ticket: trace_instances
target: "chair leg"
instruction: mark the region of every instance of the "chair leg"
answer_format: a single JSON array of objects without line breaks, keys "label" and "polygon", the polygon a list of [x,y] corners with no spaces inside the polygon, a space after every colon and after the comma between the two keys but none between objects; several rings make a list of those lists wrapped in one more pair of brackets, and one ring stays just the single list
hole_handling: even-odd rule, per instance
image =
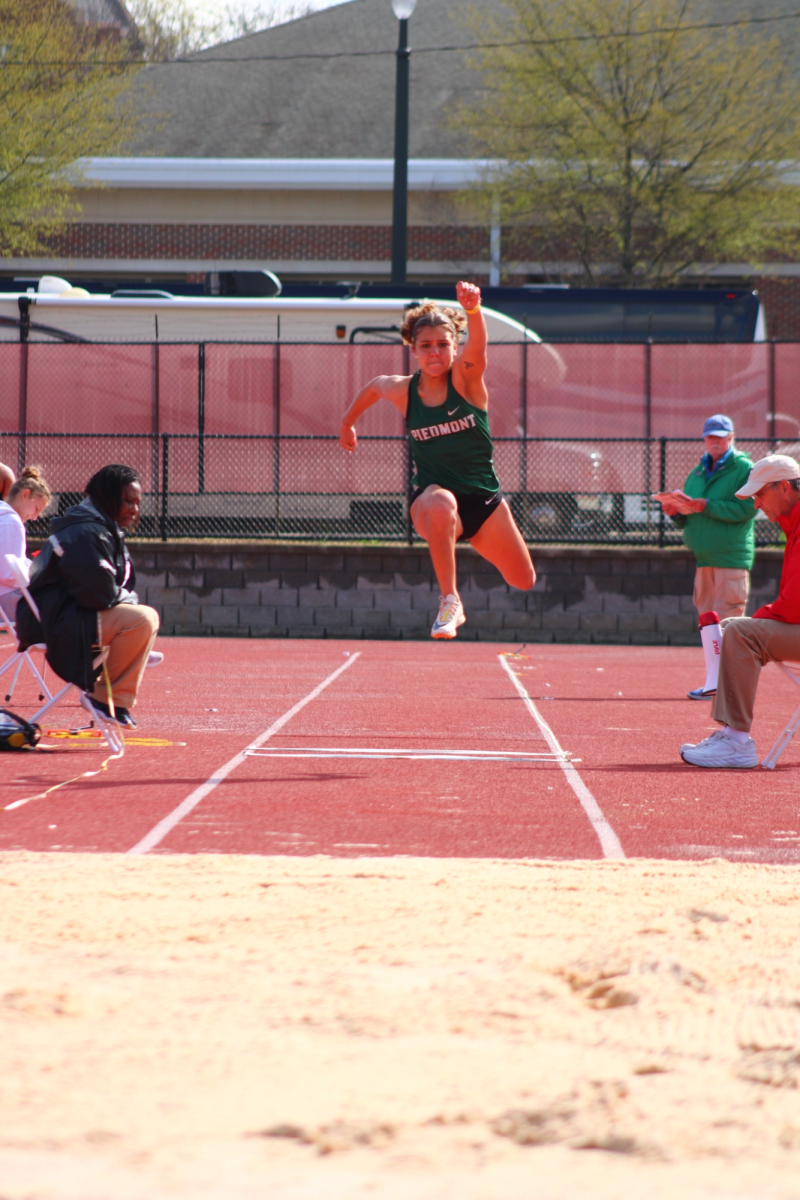
[{"label": "chair leg", "polygon": [[0,677],[2,677],[16,662],[20,655],[18,650],[15,650],[13,654],[0,666]]},{"label": "chair leg", "polygon": [[[0,678],[10,670],[15,669],[10,688],[5,696],[5,703],[11,701],[23,663],[27,665],[30,672],[39,687],[39,700],[51,699],[52,695],[45,682],[43,675],[39,671],[30,655],[30,649],[22,652],[16,650],[0,667]],[[46,671],[46,659],[43,667]]]},{"label": "chair leg", "polygon": [[[53,694],[48,688],[44,680],[43,673],[41,675],[30,655],[30,651],[25,651],[24,656],[31,673],[38,684],[40,689],[39,700],[52,699]],[[44,663],[44,669],[46,669],[46,657]]]},{"label": "chair leg", "polygon": [[[120,755],[124,752],[124,737],[121,730],[114,723],[105,721],[97,714],[95,710],[91,710],[90,715],[98,726],[109,748],[114,753]],[[44,716],[68,694],[75,685],[68,683],[56,694],[48,694],[48,700],[39,710],[28,719],[33,724],[38,724]],[[86,707],[83,703],[83,697],[81,697],[82,707]]]},{"label": "chair leg", "polygon": [[800,726],[800,707],[798,707],[793,716],[769,752],[760,764],[768,769],[773,769]]},{"label": "chair leg", "polygon": [[11,702],[13,695],[24,660],[24,654],[20,654],[19,659],[16,665],[9,690],[5,697],[5,702]]},{"label": "chair leg", "polygon": [[50,694],[46,703],[32,716],[28,718],[31,723],[39,723],[42,717],[48,712],[65,697],[74,685],[68,682],[58,693]]},{"label": "chair leg", "polygon": [[85,693],[81,697],[81,704],[98,726],[105,739],[108,746],[114,753],[121,756],[124,752],[124,738],[121,728],[114,722],[106,720],[89,702]]}]

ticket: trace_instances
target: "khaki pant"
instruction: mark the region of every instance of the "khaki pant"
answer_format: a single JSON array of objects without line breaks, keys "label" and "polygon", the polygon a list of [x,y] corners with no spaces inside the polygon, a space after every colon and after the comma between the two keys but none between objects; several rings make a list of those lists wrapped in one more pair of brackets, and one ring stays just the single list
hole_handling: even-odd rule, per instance
[{"label": "khaki pant", "polygon": [[749,592],[749,572],[743,568],[727,568],[697,567],[695,577],[693,602],[699,614],[711,611],[716,611],[720,619],[744,616]]},{"label": "khaki pant", "polygon": [[772,661],[800,662],[800,625],[773,620],[745,618],[724,621],[718,684],[712,711],[715,720],[737,731],[749,732],[752,724],[754,703],[761,667]]},{"label": "khaki pant", "polygon": [[[101,627],[103,645],[110,647],[107,665],[114,704],[129,709],[134,705],[148,657],[159,628],[159,618],[155,610],[147,606],[127,604],[121,604],[98,613]],[[104,671],[97,680],[92,694],[97,699],[106,703],[109,699]]]}]

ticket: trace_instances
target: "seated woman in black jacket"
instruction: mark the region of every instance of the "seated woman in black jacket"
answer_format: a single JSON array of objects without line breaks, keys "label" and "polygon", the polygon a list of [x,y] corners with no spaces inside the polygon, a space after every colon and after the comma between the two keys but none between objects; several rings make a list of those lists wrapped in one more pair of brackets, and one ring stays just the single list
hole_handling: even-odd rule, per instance
[{"label": "seated woman in black jacket", "polygon": [[41,616],[41,627],[23,598],[17,608],[17,633],[27,643],[45,641],[47,660],[60,677],[84,689],[83,705],[91,712],[94,707],[106,720],[111,716],[105,671],[92,665],[103,645],[109,647],[107,667],[116,721],[122,726],[137,727],[129,710],[134,706],[141,680],[159,625],[159,615],[149,606],[140,605],[134,588],[136,575],[122,533],[139,519],[142,492],[138,474],[130,467],[112,463],[98,471],[87,484],[85,500],[50,522],[51,536],[35,560],[31,571],[30,592]]}]

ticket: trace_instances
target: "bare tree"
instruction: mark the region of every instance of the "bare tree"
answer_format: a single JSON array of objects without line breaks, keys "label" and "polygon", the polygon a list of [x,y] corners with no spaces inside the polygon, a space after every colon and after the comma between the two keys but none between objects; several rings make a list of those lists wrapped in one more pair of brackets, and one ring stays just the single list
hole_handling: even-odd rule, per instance
[{"label": "bare tree", "polygon": [[766,36],[757,25],[709,28],[709,7],[682,0],[507,0],[503,16],[493,22],[473,13],[473,24],[485,47],[477,61],[488,86],[459,118],[479,150],[499,165],[486,176],[481,192],[486,203],[501,203],[505,221],[517,226],[515,255],[554,263],[577,262],[586,283],[612,280],[625,286],[670,283],[698,263],[757,256],[794,246],[797,190],[787,184],[786,165],[798,158],[800,95],[786,40],[794,26],[787,23],[781,39]]},{"label": "bare tree", "polygon": [[127,0],[126,6],[136,24],[141,54],[149,61],[167,61],[207,48],[212,45],[266,29],[286,21],[307,15],[313,10],[309,3],[282,3],[278,0],[255,7],[229,3],[213,17],[201,19],[185,0]]},{"label": "bare tree", "polygon": [[260,4],[255,8],[239,7],[232,4],[227,5],[222,18],[222,35],[219,40],[224,40],[249,34],[309,15],[313,10],[311,3],[276,3]]}]

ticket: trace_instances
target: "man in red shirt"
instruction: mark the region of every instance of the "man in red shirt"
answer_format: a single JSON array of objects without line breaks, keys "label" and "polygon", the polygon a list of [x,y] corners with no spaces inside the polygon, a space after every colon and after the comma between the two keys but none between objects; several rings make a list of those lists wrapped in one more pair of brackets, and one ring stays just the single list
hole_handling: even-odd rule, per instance
[{"label": "man in red shirt", "polygon": [[769,455],[754,464],[746,483],[735,495],[740,498],[752,497],[756,509],[761,509],[769,520],[780,525],[787,537],[778,598],[757,610],[752,618],[742,617],[724,620],[718,684],[712,717],[723,726],[697,745],[686,744],[681,747],[681,757],[692,765],[721,768],[757,767],[759,761],[754,740],[749,736],[760,669],[770,661],[800,661],[800,468],[794,459],[783,455]]}]

